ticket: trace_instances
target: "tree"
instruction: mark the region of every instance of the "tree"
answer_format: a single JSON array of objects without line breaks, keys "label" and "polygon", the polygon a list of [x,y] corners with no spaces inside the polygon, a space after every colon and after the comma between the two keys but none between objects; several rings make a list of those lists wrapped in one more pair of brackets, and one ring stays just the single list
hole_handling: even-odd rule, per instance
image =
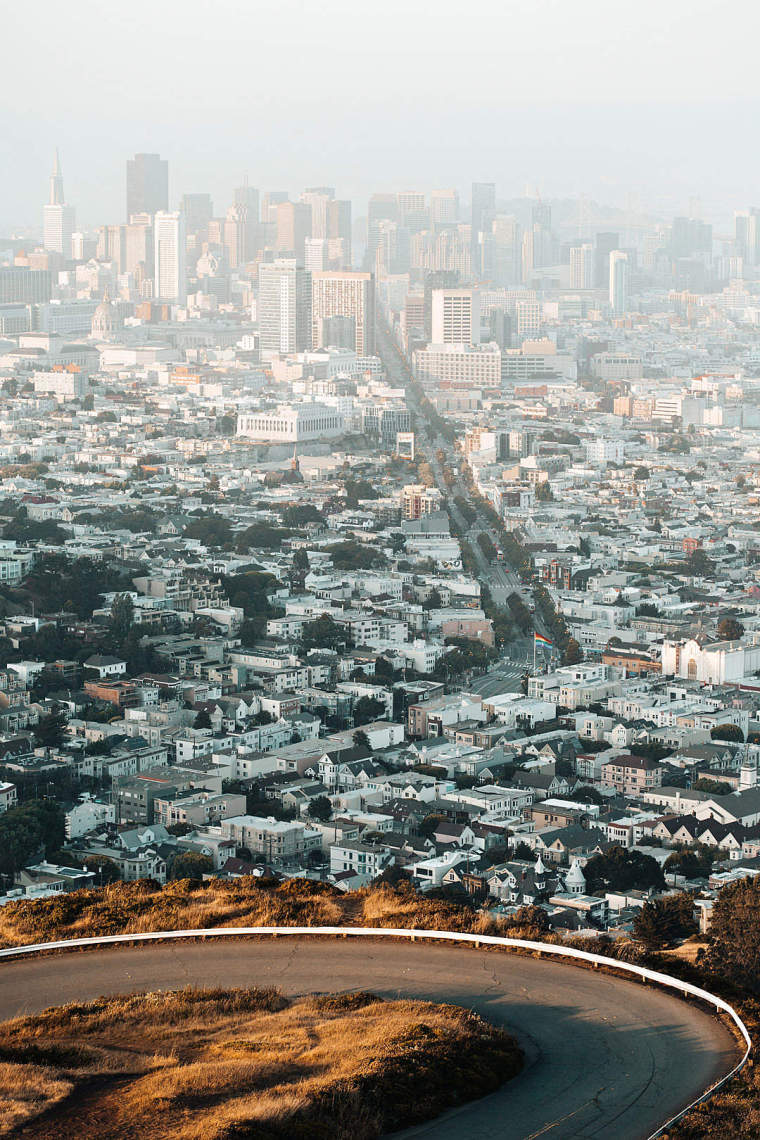
[{"label": "tree", "polygon": [[512,859],[521,860],[535,861],[535,854],[529,846],[523,841],[519,841],[512,851],[511,855]]},{"label": "tree", "polygon": [[352,734],[352,741],[355,748],[364,748],[371,750],[370,740],[367,734],[363,731],[359,729]]},{"label": "tree", "polygon": [[642,465],[640,465],[635,468],[633,477],[636,482],[647,481],[650,477],[650,472],[648,468]]},{"label": "tree", "polygon": [[320,795],[311,801],[309,807],[309,814],[315,819],[325,822],[331,818],[332,814],[332,806],[328,797],[324,795]]},{"label": "tree", "polygon": [[438,590],[434,587],[433,587],[422,604],[423,609],[430,610],[441,608],[442,604],[441,596]]},{"label": "tree", "polygon": [[538,502],[550,502],[554,500],[554,495],[548,480],[543,480],[536,485],[535,490],[535,497]]},{"label": "tree", "polygon": [[34,729],[34,735],[39,745],[45,747],[57,747],[61,745],[67,723],[67,719],[64,713],[51,713],[41,717]]},{"label": "tree", "polygon": [[698,547],[690,553],[684,563],[685,571],[689,576],[696,577],[707,577],[711,576],[714,570],[714,565],[712,561],[701,547]]},{"label": "tree", "polygon": [[292,568],[294,576],[303,582],[310,569],[310,564],[308,554],[305,548],[298,547],[294,552],[292,559]]},{"label": "tree", "polygon": [[101,886],[110,884],[119,881],[121,877],[118,866],[115,861],[105,856],[88,855],[84,861],[84,865],[85,869],[93,872],[97,875],[96,885]]},{"label": "tree", "polygon": [[666,860],[664,864],[664,871],[679,875],[689,879],[709,877],[712,865],[711,857],[707,852],[701,853],[688,849],[674,852]]},{"label": "tree", "polygon": [[570,665],[582,662],[583,658],[583,653],[581,648],[576,639],[569,637],[562,655],[562,663],[565,665]]},{"label": "tree", "polygon": [[624,891],[634,889],[646,890],[650,888],[663,889],[666,883],[661,869],[655,858],[618,846],[614,846],[605,853],[596,855],[589,859],[584,869],[587,882],[591,891],[602,890]]},{"label": "tree", "polygon": [[723,740],[731,742],[744,742],[744,736],[740,726],[733,724],[720,724],[713,727],[710,731],[711,738],[715,740]]},{"label": "tree", "polygon": [[698,779],[693,786],[695,790],[706,792],[714,796],[721,796],[730,794],[733,790],[731,785],[727,782],[703,777]]},{"label": "tree", "polygon": [[347,636],[344,630],[326,613],[312,621],[304,624],[301,636],[301,645],[304,651],[312,649],[329,649],[336,650],[346,642]]},{"label": "tree", "polygon": [[719,892],[713,907],[710,928],[710,945],[704,963],[711,972],[747,990],[756,996],[760,996],[760,881],[755,878],[745,878],[726,886]]},{"label": "tree", "polygon": [[317,507],[310,503],[305,503],[287,507],[282,514],[282,521],[284,526],[290,528],[299,528],[303,527],[310,522],[323,522],[323,516]]},{"label": "tree", "polygon": [[354,724],[359,725],[368,724],[384,715],[386,711],[386,706],[384,701],[363,695],[355,704],[353,710]]},{"label": "tree", "polygon": [[739,640],[743,637],[745,630],[744,626],[735,618],[728,617],[723,619],[718,623],[717,630],[718,636],[723,640],[730,641]]},{"label": "tree", "polygon": [[650,949],[659,949],[696,932],[698,928],[694,916],[694,904],[692,896],[684,891],[676,895],[647,901],[637,914],[633,924],[634,937],[641,941]]},{"label": "tree", "polygon": [[46,855],[61,848],[65,839],[65,830],[63,813],[59,804],[48,800],[30,800],[10,809],[0,816],[0,872],[11,875],[43,853]]},{"label": "tree", "polygon": [[212,722],[209,712],[205,709],[200,709],[195,718],[193,724],[193,728],[198,729],[208,729],[212,728]]},{"label": "tree", "polygon": [[209,856],[191,851],[179,853],[171,863],[171,878],[176,880],[181,879],[201,880],[204,875],[213,871],[213,861]]},{"label": "tree", "polygon": [[127,593],[116,594],[112,603],[110,617],[110,631],[117,644],[121,643],[127,636],[132,626],[134,618],[134,607],[131,595]]}]

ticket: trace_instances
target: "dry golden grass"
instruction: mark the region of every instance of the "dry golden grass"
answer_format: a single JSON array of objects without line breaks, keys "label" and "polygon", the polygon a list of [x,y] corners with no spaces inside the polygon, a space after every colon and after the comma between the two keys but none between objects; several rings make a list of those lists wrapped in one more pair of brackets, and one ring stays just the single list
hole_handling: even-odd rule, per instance
[{"label": "dry golden grass", "polygon": [[507,1036],[464,1009],[413,1001],[384,1001],[370,994],[331,995],[288,1001],[275,990],[196,990],[189,988],[172,993],[152,993],[70,1005],[0,1024],[0,1134],[15,1133],[34,1140],[80,1140],[91,1135],[103,1140],[232,1140],[243,1137],[287,1140],[372,1140],[388,1130],[432,1117],[448,1106],[488,1093],[520,1070],[522,1054]]},{"label": "dry golden grass", "polygon": [[329,886],[302,880],[288,880],[276,886],[261,880],[247,878],[229,882],[213,881],[201,884],[188,881],[172,882],[162,888],[151,882],[118,883],[101,890],[83,890],[64,894],[57,898],[13,903],[0,910],[0,946],[14,946],[49,940],[121,933],[139,933],[168,929],[268,925],[348,925],[434,928],[497,934],[505,928],[503,923],[465,907],[439,899],[425,899],[410,888],[375,887],[346,895]]}]

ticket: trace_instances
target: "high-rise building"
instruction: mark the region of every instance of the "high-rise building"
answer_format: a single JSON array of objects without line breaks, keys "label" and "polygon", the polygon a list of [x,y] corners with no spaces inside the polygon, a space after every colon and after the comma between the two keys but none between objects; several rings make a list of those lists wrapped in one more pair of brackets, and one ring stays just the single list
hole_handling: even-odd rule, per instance
[{"label": "high-rise building", "polygon": [[612,251],[618,249],[620,244],[620,235],[616,232],[598,232],[595,238],[594,267],[594,283],[596,288],[607,288],[609,280],[609,256]]},{"label": "high-rise building", "polygon": [[261,202],[261,222],[276,224],[277,220],[277,209],[279,205],[288,201],[288,191],[269,191],[264,193]]},{"label": "high-rise building", "polygon": [[408,230],[411,235],[429,227],[429,213],[426,206],[425,193],[417,191],[406,191],[398,194],[398,216],[399,224]]},{"label": "high-rise building", "polygon": [[710,254],[712,250],[713,238],[712,225],[696,218],[676,217],[673,221],[671,231],[671,252],[674,259],[687,258],[700,254]]},{"label": "high-rise building", "polygon": [[128,160],[126,172],[126,197],[127,221],[135,214],[166,212],[169,206],[168,185],[168,160],[162,160],[158,154],[144,154],[140,153]]},{"label": "high-rise building", "polygon": [[353,321],[354,338],[353,349],[361,356],[375,355],[375,294],[373,273],[351,271],[314,273],[312,281],[312,313],[313,347],[323,347],[326,343],[323,337],[329,326],[323,327],[323,323],[334,317],[345,317]]},{"label": "high-rise building", "polygon": [[234,189],[233,196],[233,204],[237,206],[244,206],[247,210],[247,218],[248,224],[252,226],[258,224],[259,220],[260,210],[259,192],[257,188],[251,187],[246,182],[241,186]]},{"label": "high-rise building", "polygon": [[260,336],[260,344],[262,351],[270,353],[294,353],[308,350],[312,344],[312,275],[310,271],[299,267],[295,259],[278,259],[273,262],[259,264],[258,277],[259,284],[257,308]]},{"label": "high-rise building", "polygon": [[315,238],[327,238],[329,234],[329,206],[335,197],[335,189],[330,187],[317,187],[306,189],[300,196],[300,201],[311,208],[311,236]]},{"label": "high-rise building", "polygon": [[299,263],[303,263],[305,251],[305,239],[312,236],[312,215],[311,206],[303,202],[295,203],[288,201],[277,205],[277,226],[276,247],[279,252],[294,256]]},{"label": "high-rise building", "polygon": [[431,191],[430,202],[430,223],[433,228],[440,224],[456,223],[459,215],[459,203],[458,192],[454,189],[441,189]]},{"label": "high-rise building", "polygon": [[352,208],[350,200],[331,200],[328,205],[328,240],[330,244],[330,261],[332,266],[342,269],[350,269],[352,265]]},{"label": "high-rise building", "polygon": [[380,238],[380,231],[379,222],[384,221],[399,222],[399,214],[398,199],[396,194],[375,194],[370,197],[368,205],[368,229],[366,259],[366,264],[375,265],[375,254]]},{"label": "high-rise building", "polygon": [[585,290],[593,288],[594,278],[594,251],[591,243],[584,243],[577,246],[573,246],[570,251],[570,287],[574,289]]},{"label": "high-rise building", "polygon": [[74,208],[65,204],[62,173],[57,149],[56,149],[53,168],[50,179],[49,202],[43,209],[43,243],[45,250],[56,252],[68,260],[72,255],[72,235],[75,229],[75,213]]},{"label": "high-rise building", "polygon": [[742,258],[745,265],[754,266],[760,262],[760,209],[754,207],[745,211],[736,211],[735,216],[735,243],[737,255]]},{"label": "high-rise building", "polygon": [[213,216],[213,204],[211,196],[206,193],[193,193],[183,195],[179,208],[185,217],[186,233],[196,235],[207,232],[209,222]]},{"label": "high-rise building", "polygon": [[609,256],[609,302],[613,315],[620,316],[626,313],[628,309],[628,298],[630,282],[630,268],[628,256],[623,250],[613,250]]},{"label": "high-rise building", "polygon": [[435,289],[432,294],[432,313],[431,342],[436,345],[475,345],[480,343],[480,308],[478,291],[471,289]]},{"label": "high-rise building", "polygon": [[224,224],[224,242],[228,263],[231,268],[239,268],[247,262],[249,245],[248,234],[248,208],[243,204],[236,204],[229,207]]},{"label": "high-rise building", "polygon": [[183,305],[186,300],[186,244],[184,216],[179,212],[160,211],[155,214],[154,229],[154,287],[156,299],[168,301]]},{"label": "high-rise building", "polygon": [[327,239],[312,237],[305,240],[305,245],[304,264],[305,268],[312,272],[326,271],[329,267],[329,243]]},{"label": "high-rise building", "polygon": [[492,221],[495,214],[495,183],[472,183],[472,192],[471,243],[474,252],[479,243],[479,234],[490,229]]}]

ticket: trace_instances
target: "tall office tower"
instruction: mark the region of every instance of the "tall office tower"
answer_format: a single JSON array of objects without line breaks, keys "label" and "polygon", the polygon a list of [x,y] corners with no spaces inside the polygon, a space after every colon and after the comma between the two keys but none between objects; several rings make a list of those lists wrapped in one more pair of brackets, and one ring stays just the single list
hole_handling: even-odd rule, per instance
[{"label": "tall office tower", "polygon": [[348,317],[353,323],[353,348],[359,356],[375,355],[375,299],[374,276],[368,272],[325,272],[314,274],[312,278],[312,313],[313,347],[321,347],[326,343],[323,337],[327,330],[322,324],[334,317]]},{"label": "tall office tower", "polygon": [[713,241],[712,225],[695,218],[677,217],[673,219],[671,230],[671,254],[674,259],[687,258],[700,254],[711,254]]},{"label": "tall office tower", "polygon": [[609,256],[609,302],[613,315],[620,316],[626,313],[628,309],[628,298],[630,279],[630,268],[627,254],[620,250],[613,250]]},{"label": "tall office tower", "polygon": [[480,343],[480,302],[477,290],[469,289],[435,289],[432,293],[431,326],[431,343],[438,345],[476,345]]},{"label": "tall office tower", "polygon": [[756,266],[760,261],[760,209],[754,207],[748,210],[735,212],[735,243],[737,255],[742,258],[745,266]]},{"label": "tall office tower", "polygon": [[570,288],[584,290],[593,288],[594,274],[594,251],[591,243],[584,243],[577,246],[573,246],[570,251]]},{"label": "tall office tower", "polygon": [[231,268],[238,268],[245,264],[248,260],[249,239],[248,232],[248,208],[243,204],[235,204],[228,208],[224,225],[224,242],[228,263]]},{"label": "tall office tower", "polygon": [[140,277],[145,280],[152,280],[155,266],[154,235],[153,217],[149,214],[139,214],[133,216],[129,224],[123,227],[124,235],[124,261],[122,271],[135,275],[139,273]]},{"label": "tall office tower", "polygon": [[257,188],[251,187],[246,182],[243,185],[234,189],[233,194],[233,204],[237,206],[245,206],[247,210],[247,219],[249,225],[255,225],[259,223],[260,209],[259,192]]},{"label": "tall office tower", "polygon": [[310,271],[298,267],[295,259],[278,259],[270,263],[260,263],[258,273],[258,303],[257,307],[261,350],[270,353],[292,353],[308,350],[312,344],[312,275]]},{"label": "tall office tower", "polygon": [[67,259],[72,257],[72,235],[75,229],[75,209],[65,203],[62,173],[57,149],[56,149],[53,168],[50,178],[49,201],[43,208],[43,245],[46,250],[57,252]]},{"label": "tall office tower", "polygon": [[154,225],[154,287],[155,295],[158,299],[183,305],[187,298],[186,283],[186,241],[184,216],[179,212],[160,211],[155,214]]},{"label": "tall office tower", "polygon": [[499,214],[493,220],[491,228],[490,262],[488,276],[497,284],[503,286],[511,286],[521,281],[522,227],[515,216]]},{"label": "tall office tower", "polygon": [[352,264],[352,208],[350,200],[331,200],[328,206],[328,239],[330,243],[330,258],[332,265],[342,269],[350,269]]},{"label": "tall office tower", "polygon": [[532,205],[531,216],[532,225],[538,225],[551,230],[551,205],[539,200]]},{"label": "tall office tower", "polygon": [[512,315],[504,308],[492,308],[489,315],[489,339],[498,344],[499,348],[503,350],[511,347],[512,339]]},{"label": "tall office tower", "polygon": [[213,215],[213,203],[210,195],[205,193],[193,193],[183,195],[180,205],[180,209],[185,218],[186,233],[194,235],[206,235],[209,223]]},{"label": "tall office tower", "polygon": [[495,212],[495,183],[472,183],[471,244],[474,254],[479,243],[479,234],[490,229]]},{"label": "tall office tower", "polygon": [[117,225],[108,225],[99,227],[96,251],[96,260],[101,261],[113,261],[116,274],[124,273],[125,251],[125,226]]},{"label": "tall office tower", "polygon": [[167,212],[169,207],[168,184],[168,160],[162,160],[158,154],[137,154],[126,162],[126,195],[127,221],[135,214]]},{"label": "tall office tower", "polygon": [[398,193],[399,223],[412,234],[419,232],[429,227],[429,213],[426,206],[425,194],[417,191],[408,191]]},{"label": "tall office tower", "polygon": [[265,223],[277,223],[277,209],[280,204],[288,202],[288,191],[269,191],[265,192],[261,200],[261,221]]},{"label": "tall office tower", "polygon": [[308,270],[312,272],[326,271],[329,267],[329,241],[325,238],[310,237],[305,239],[304,267]]},{"label": "tall office tower", "polygon": [[596,234],[594,258],[594,284],[596,288],[607,288],[609,280],[609,256],[612,251],[618,249],[620,242],[620,235],[616,232],[601,232]]},{"label": "tall office tower", "polygon": [[315,238],[327,238],[329,234],[329,223],[328,218],[330,202],[335,199],[335,189],[330,187],[315,187],[306,189],[300,196],[300,202],[308,205],[311,209],[311,236]]},{"label": "tall office tower", "polygon": [[434,270],[425,273],[423,291],[424,335],[427,342],[432,342],[432,302],[433,292],[438,289],[452,289],[457,287],[461,279],[460,274],[455,270]]},{"label": "tall office tower", "polygon": [[378,223],[385,220],[399,222],[399,212],[397,194],[375,194],[370,197],[368,204],[368,224],[367,245],[365,261],[367,265],[374,265],[375,259],[375,254],[379,239]]},{"label": "tall office tower", "polygon": [[459,213],[459,203],[458,192],[454,189],[432,190],[430,198],[430,223],[433,228],[441,224],[452,224],[457,222]]},{"label": "tall office tower", "polygon": [[410,237],[408,229],[395,222],[387,220],[382,220],[377,223],[378,241],[375,252],[375,269],[376,279],[384,278],[388,276],[407,273],[410,267]]},{"label": "tall office tower", "polygon": [[312,236],[311,206],[305,203],[284,202],[277,205],[277,226],[276,249],[280,252],[292,255],[303,264],[305,249],[305,238]]},{"label": "tall office tower", "polygon": [[516,333],[518,341],[536,336],[540,331],[542,323],[542,306],[540,301],[532,299],[518,300],[515,303]]}]

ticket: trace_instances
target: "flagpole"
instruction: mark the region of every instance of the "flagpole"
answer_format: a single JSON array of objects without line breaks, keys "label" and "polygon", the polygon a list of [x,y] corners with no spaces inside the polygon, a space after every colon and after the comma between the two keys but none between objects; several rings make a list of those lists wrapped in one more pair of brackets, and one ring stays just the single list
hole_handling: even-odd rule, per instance
[{"label": "flagpole", "polygon": [[533,673],[535,676],[536,670],[536,637],[534,631],[533,644]]}]

